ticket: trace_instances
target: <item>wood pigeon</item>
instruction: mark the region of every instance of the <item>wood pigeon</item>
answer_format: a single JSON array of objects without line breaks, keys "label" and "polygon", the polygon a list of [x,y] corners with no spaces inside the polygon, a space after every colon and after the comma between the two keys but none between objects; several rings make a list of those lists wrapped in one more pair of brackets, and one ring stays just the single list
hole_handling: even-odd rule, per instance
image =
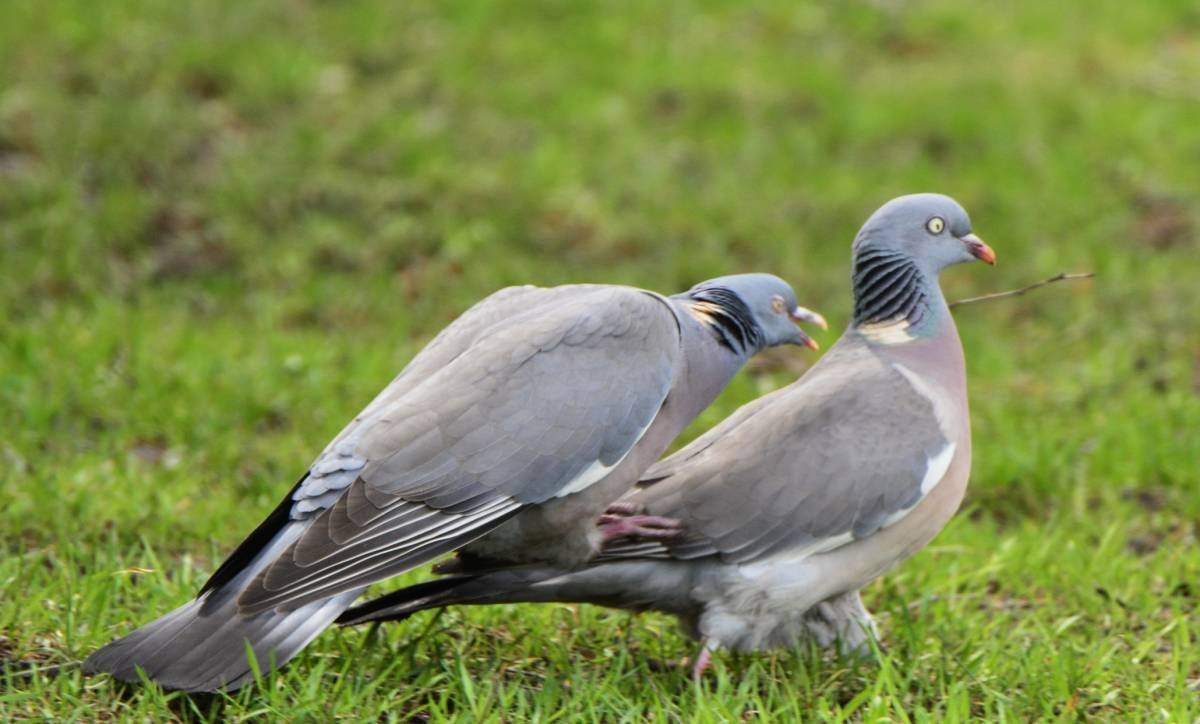
[{"label": "wood pigeon", "polygon": [[444,578],[404,589],[345,612],[340,623],[401,619],[418,610],[448,605],[543,601],[588,602],[635,610],[657,610],[675,614],[704,645],[693,669],[698,677],[716,649],[761,650],[813,639],[822,646],[839,642],[844,649],[863,649],[876,630],[860,599],[859,589],[926,545],[950,519],[963,497],[970,467],[971,443],[963,350],[937,279],[945,267],[977,259],[994,265],[996,254],[973,233],[967,214],[957,202],[943,195],[917,194],[891,200],[869,218],[853,242],[854,319],[839,341],[799,381],[746,405],[685,448],[649,469],[633,492],[608,511],[611,518],[637,512],[680,521],[682,533],[655,541],[643,536],[612,543],[591,565],[571,571],[547,566],[512,567]]},{"label": "wood pigeon", "polygon": [[239,688],[251,677],[248,648],[263,671],[283,665],[352,603],[368,585],[411,569],[449,551],[464,549],[476,557],[572,567],[591,557],[607,537],[671,530],[670,520],[630,517],[597,526],[597,517],[631,486],[752,355],[767,347],[789,343],[816,347],[795,322],[824,323],[820,316],[799,306],[790,286],[769,274],[743,274],[712,279],[670,298],[646,290],[608,285],[507,288],[478,303],[441,332],[326,448],[278,506],[212,575],[194,600],[93,653],[83,668],[138,682],[138,670],[164,687],[189,691]]}]

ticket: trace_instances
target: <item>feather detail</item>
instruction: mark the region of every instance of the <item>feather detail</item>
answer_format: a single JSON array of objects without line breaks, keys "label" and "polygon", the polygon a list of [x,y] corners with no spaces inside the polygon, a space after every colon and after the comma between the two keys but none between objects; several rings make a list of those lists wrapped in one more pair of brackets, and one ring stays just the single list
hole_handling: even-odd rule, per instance
[{"label": "feather detail", "polygon": [[737,294],[722,286],[700,286],[686,293],[685,305],[691,315],[710,329],[719,343],[734,353],[741,355],[751,355],[763,347],[764,334],[757,324],[751,311]]}]

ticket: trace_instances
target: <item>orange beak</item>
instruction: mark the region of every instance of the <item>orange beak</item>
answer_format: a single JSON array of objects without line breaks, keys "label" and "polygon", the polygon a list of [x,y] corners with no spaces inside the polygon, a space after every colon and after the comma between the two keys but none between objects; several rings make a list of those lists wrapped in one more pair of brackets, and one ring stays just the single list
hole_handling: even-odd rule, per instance
[{"label": "orange beak", "polygon": [[[798,306],[787,314],[793,322],[800,323],[811,323],[816,325],[823,329],[828,329],[827,323],[823,316],[816,312],[803,307]],[[814,351],[819,351],[820,347],[818,343],[801,330],[800,333],[802,345]]]},{"label": "orange beak", "polygon": [[960,238],[967,246],[969,252],[978,259],[992,266],[996,265],[996,254],[992,248],[972,233]]}]

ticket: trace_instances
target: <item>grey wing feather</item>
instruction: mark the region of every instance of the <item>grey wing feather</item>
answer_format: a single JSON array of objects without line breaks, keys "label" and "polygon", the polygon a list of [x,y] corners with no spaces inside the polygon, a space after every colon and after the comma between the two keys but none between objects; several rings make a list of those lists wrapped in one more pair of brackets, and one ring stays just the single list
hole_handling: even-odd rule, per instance
[{"label": "grey wing feather", "polygon": [[309,517],[332,506],[356,479],[366,460],[358,454],[358,440],[364,429],[376,424],[389,407],[411,390],[414,385],[451,363],[466,351],[487,331],[513,317],[587,291],[597,289],[597,285],[570,285],[546,288],[527,285],[501,289],[472,306],[434,337],[358,415],[329,443],[310,468],[308,475],[293,495],[292,517],[298,519]]},{"label": "grey wing feather", "polygon": [[921,487],[929,462],[948,445],[929,401],[908,384],[895,369],[862,350],[835,356],[833,351],[804,378],[739,410],[706,445],[685,457],[686,447],[659,467],[666,475],[628,497],[651,513],[681,519],[687,532],[674,542],[607,548],[602,559],[664,556],[687,559],[716,555],[729,562],[743,562],[781,551],[818,552],[870,534],[913,507],[924,496]]},{"label": "grey wing feather", "polygon": [[766,395],[744,405],[726,418],[671,455],[655,463],[641,475],[638,485],[644,487],[676,474],[692,460],[751,416],[764,405],[769,404],[770,395]]},{"label": "grey wing feather", "polygon": [[633,448],[659,411],[671,385],[680,354],[678,322],[663,299],[638,290],[616,287],[587,287],[531,311],[523,311],[487,328],[460,354],[428,376],[413,378],[401,394],[373,411],[354,431],[341,437],[313,467],[329,471],[319,485],[310,479],[312,495],[301,494],[296,506],[325,495],[331,498],[297,542],[258,576],[238,600],[245,613],[301,605],[398,573],[475,539],[521,509],[582,488],[598,480]]},{"label": "grey wing feather", "polygon": [[[415,382],[433,374],[453,361],[470,348],[488,330],[515,316],[528,313],[544,306],[600,287],[596,285],[569,285],[547,288],[526,285],[501,289],[472,306],[434,337],[358,415],[332,440],[313,465],[310,477],[320,477],[328,472],[322,468],[338,464],[334,462],[353,451],[353,444],[344,446],[343,441],[354,434],[358,429],[376,418],[379,412],[404,395]],[[314,491],[313,497],[322,494]]]}]

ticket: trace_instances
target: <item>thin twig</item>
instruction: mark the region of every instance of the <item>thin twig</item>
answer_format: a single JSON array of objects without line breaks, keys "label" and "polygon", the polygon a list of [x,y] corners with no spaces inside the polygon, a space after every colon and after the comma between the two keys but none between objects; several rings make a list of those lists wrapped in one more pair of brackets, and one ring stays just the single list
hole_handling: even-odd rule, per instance
[{"label": "thin twig", "polygon": [[995,299],[1022,295],[1034,289],[1057,282],[1089,279],[1095,276],[1095,272],[1087,272],[1083,273],[1061,273],[1055,276],[1029,285],[1021,288],[962,299],[949,303],[950,308],[962,305]]}]

